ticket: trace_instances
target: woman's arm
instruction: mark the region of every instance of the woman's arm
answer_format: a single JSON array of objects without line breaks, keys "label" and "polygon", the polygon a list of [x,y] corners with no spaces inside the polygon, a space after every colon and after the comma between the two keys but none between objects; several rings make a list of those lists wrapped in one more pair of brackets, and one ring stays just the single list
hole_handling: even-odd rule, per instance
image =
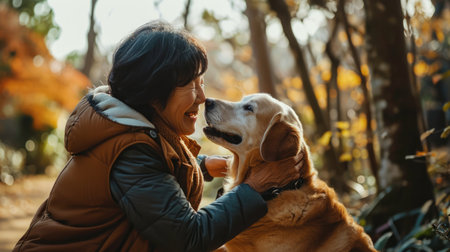
[{"label": "woman's arm", "polygon": [[190,205],[174,176],[168,173],[167,169],[159,156],[148,146],[144,144],[136,144],[126,149],[120,156],[112,168],[110,180],[111,193],[135,228],[139,231],[142,236],[147,239],[159,249],[165,251],[208,251],[219,247],[255,222],[267,213],[267,206],[260,194],[245,184],[238,186],[211,204],[196,212]]}]

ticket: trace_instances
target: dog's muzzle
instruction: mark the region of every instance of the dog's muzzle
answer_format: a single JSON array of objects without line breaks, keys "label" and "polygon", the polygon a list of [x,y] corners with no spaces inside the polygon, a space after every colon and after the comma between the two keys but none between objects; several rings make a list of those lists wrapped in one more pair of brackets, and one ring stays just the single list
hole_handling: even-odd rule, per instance
[{"label": "dog's muzzle", "polygon": [[205,107],[206,111],[208,111],[212,110],[215,106],[215,101],[213,99],[207,98],[205,102]]},{"label": "dog's muzzle", "polygon": [[236,145],[241,143],[242,141],[242,137],[238,135],[230,133],[220,131],[213,127],[208,126],[203,129],[204,133],[208,136],[217,137],[221,138],[230,143]]},{"label": "dog's muzzle", "polygon": [[225,132],[219,130],[212,125],[215,123],[211,123],[210,117],[207,113],[212,113],[212,110],[216,107],[216,103],[214,99],[207,98],[205,102],[205,117],[208,124],[208,126],[203,129],[204,132],[207,136],[221,138],[230,143],[236,145],[241,143],[242,141],[242,137],[236,134]]}]

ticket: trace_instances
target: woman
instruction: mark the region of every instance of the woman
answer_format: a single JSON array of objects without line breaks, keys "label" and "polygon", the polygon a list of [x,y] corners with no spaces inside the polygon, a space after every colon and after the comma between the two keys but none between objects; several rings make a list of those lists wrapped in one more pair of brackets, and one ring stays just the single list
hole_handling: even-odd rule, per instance
[{"label": "woman", "polygon": [[281,186],[298,177],[301,156],[285,161],[286,167],[293,167],[279,172],[276,167],[266,166],[249,175],[244,184],[238,186],[209,205],[199,209],[203,186],[203,174],[221,176],[225,169],[225,161],[215,158],[202,158],[203,172],[196,160],[200,147],[185,135],[193,134],[200,105],[205,102],[203,75],[207,67],[206,51],[190,34],[160,22],[153,22],[141,27],[123,41],[115,53],[107,86],[98,87],[82,99],[68,119],[65,135],[65,147],[72,156],[58,178],[48,198],[39,209],[28,230],[15,247],[15,251],[41,250],[50,251],[207,251],[217,248],[265,215],[267,208],[266,203],[260,194],[273,186]]}]

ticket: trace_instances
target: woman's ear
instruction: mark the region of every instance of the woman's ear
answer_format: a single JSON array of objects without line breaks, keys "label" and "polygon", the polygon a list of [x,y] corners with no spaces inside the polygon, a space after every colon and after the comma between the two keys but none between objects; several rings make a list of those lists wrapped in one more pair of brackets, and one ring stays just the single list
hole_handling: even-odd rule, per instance
[{"label": "woman's ear", "polygon": [[284,159],[290,157],[295,156],[299,152],[300,148],[300,132],[292,125],[283,120],[282,119],[282,114],[278,112],[272,119],[264,134],[260,147],[261,157],[266,161],[275,161]]}]

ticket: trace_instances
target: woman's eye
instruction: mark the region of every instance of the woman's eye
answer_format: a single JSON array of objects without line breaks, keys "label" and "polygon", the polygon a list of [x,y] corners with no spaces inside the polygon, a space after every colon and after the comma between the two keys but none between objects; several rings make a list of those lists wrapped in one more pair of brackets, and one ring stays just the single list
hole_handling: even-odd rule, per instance
[{"label": "woman's eye", "polygon": [[243,106],[244,110],[251,111],[249,112],[254,112],[253,107],[252,105],[248,104],[247,104]]}]

